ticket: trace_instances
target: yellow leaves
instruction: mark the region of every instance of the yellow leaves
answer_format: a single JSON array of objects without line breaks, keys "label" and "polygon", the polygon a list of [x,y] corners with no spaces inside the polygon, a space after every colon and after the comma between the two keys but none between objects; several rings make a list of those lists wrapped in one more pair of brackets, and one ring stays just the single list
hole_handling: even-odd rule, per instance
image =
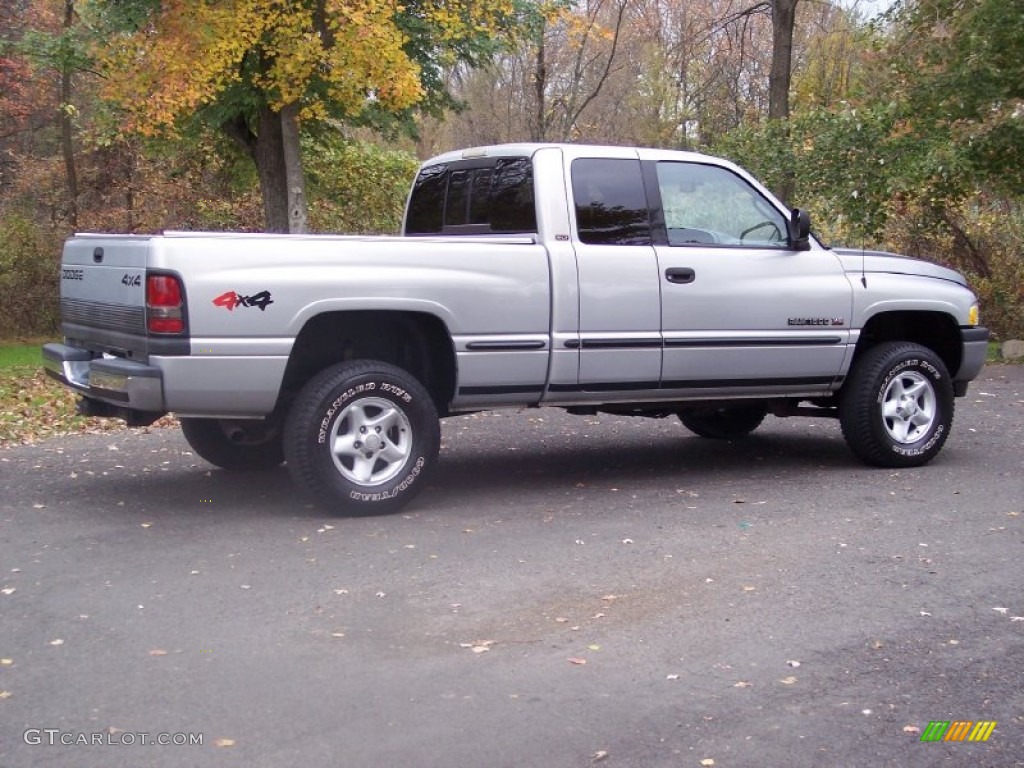
[{"label": "yellow leaves", "polygon": [[[392,0],[322,0],[323,16],[318,16],[318,1],[308,0],[163,0],[153,23],[126,37],[113,40],[99,56],[108,70],[106,94],[127,108],[138,131],[153,133],[170,129],[179,117],[217,100],[230,86],[240,83],[258,89],[274,108],[300,103],[302,118],[324,118],[328,104],[348,115],[356,114],[372,101],[391,111],[413,106],[424,96],[419,67],[403,49],[407,41],[395,20],[403,9]],[[496,28],[497,22],[512,10],[511,0],[426,0],[417,8],[443,44]]]}]

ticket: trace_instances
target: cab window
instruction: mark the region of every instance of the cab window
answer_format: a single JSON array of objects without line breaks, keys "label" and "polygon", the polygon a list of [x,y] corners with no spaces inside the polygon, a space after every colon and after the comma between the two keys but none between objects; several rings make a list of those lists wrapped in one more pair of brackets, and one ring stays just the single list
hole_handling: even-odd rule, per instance
[{"label": "cab window", "polygon": [[696,245],[718,245],[760,247],[787,247],[787,229],[785,217],[762,194],[743,179],[725,168],[695,163],[665,161],[657,163],[657,176],[669,245],[681,246]]},{"label": "cab window", "polygon": [[646,245],[651,243],[651,227],[647,200],[639,161],[628,159],[594,159],[585,158],[572,161],[571,177],[579,241],[587,244],[610,245]]}]

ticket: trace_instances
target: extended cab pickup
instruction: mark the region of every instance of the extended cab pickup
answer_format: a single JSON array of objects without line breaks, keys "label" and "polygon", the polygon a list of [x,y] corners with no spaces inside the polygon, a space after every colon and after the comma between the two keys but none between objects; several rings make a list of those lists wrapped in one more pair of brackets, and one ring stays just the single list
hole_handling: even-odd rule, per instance
[{"label": "extended cab pickup", "polygon": [[889,254],[825,248],[811,233],[807,213],[787,209],[745,171],[723,160],[698,154],[617,147],[515,144],[451,152],[424,163],[412,187],[401,237],[295,236],[167,232],[156,236],[77,235],[66,242],[61,273],[62,343],[43,348],[46,371],[82,395],[80,411],[143,425],[173,411],[196,454],[225,469],[255,469],[286,464],[298,484],[329,508],[355,513],[398,508],[418,491],[439,457],[439,416],[502,407],[559,406],[575,413],[606,412],[654,417],[676,414],[691,431],[708,438],[738,438],[756,429],[767,414],[837,416],[851,451],[868,464],[889,467],[921,466],[936,455],[950,434],[955,402],[983,367],[988,332],[978,325],[978,302],[959,273],[930,263]]}]

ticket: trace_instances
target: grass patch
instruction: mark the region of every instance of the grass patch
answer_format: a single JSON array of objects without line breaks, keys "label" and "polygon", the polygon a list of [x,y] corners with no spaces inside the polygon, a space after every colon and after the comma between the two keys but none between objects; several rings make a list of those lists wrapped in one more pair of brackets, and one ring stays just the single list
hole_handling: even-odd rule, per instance
[{"label": "grass patch", "polygon": [[44,341],[0,345],[0,369],[4,369],[19,366],[33,366],[40,367],[42,363],[40,348]]}]

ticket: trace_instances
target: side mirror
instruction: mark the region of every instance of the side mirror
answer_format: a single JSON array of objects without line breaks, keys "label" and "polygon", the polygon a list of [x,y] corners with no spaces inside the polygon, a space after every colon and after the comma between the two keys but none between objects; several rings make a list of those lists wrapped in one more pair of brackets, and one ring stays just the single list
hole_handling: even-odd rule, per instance
[{"label": "side mirror", "polygon": [[809,239],[811,226],[809,214],[805,210],[797,209],[793,209],[787,228],[789,245],[793,250],[802,251],[810,250],[810,243]]}]

